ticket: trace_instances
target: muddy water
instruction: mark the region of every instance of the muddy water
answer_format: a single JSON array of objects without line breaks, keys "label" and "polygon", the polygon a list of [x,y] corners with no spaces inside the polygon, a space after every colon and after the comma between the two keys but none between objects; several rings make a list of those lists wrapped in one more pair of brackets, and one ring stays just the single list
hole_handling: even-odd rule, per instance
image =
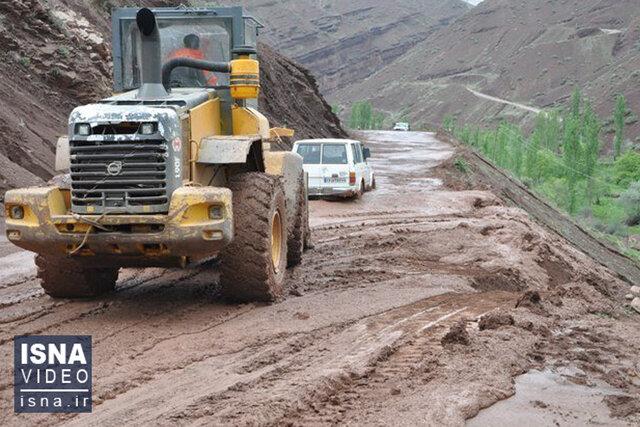
[{"label": "muddy water", "polygon": [[467,422],[467,426],[472,427],[493,426],[497,427],[518,425],[524,427],[531,427],[545,425],[572,426],[595,425],[620,426],[628,426],[630,423],[611,417],[607,406],[603,401],[604,396],[617,395],[625,395],[624,391],[610,386],[600,381],[591,382],[587,385],[583,384],[577,384],[569,379],[576,375],[585,373],[575,369],[549,370],[533,370],[517,378],[515,382],[515,395],[482,411],[478,415]]},{"label": "muddy water", "polygon": [[[54,300],[43,294],[34,276],[33,255],[19,251],[0,258],[0,357],[6,361],[12,358],[14,334],[80,334],[93,336],[94,413],[75,416],[13,415],[12,410],[12,375],[10,363],[0,364],[0,411],[4,424],[147,425],[151,424],[254,425],[291,423],[299,425],[460,425],[478,410],[513,394],[512,378],[529,370],[545,319],[533,318],[531,328],[517,315],[516,324],[496,331],[478,331],[478,317],[499,308],[513,308],[525,288],[544,289],[556,270],[549,265],[561,265],[569,278],[589,274],[590,281],[616,281],[593,262],[535,224],[520,210],[504,207],[493,194],[481,191],[451,191],[443,188],[431,169],[451,156],[452,148],[428,133],[373,132],[360,135],[372,152],[378,188],[358,200],[336,202],[313,201],[310,207],[314,249],[306,253],[301,265],[288,272],[287,296],[275,305],[228,304],[219,297],[216,271],[210,264],[187,270],[121,270],[115,294],[88,300]],[[440,341],[454,323],[462,322],[471,335],[469,346],[443,346]],[[618,358],[625,361],[624,347],[619,347]]]}]

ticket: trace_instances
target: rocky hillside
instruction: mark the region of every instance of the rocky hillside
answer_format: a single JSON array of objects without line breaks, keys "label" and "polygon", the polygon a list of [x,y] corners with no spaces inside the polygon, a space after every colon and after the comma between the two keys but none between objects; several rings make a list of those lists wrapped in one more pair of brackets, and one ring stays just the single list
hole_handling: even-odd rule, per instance
[{"label": "rocky hillside", "polygon": [[317,76],[322,93],[329,97],[356,82],[360,81],[393,61],[413,46],[424,40],[435,31],[452,22],[471,7],[462,0],[404,0],[400,2],[373,0],[286,0],[275,2],[271,0],[246,0],[240,1],[225,0],[217,3],[226,4],[242,4],[266,26],[263,32],[265,39],[275,48],[311,70]]},{"label": "rocky hillside", "polygon": [[[97,0],[12,0],[0,2],[0,113],[0,190],[42,182],[53,174],[55,142],[58,136],[66,132],[67,117],[73,106],[93,101],[109,94],[111,90],[110,26],[107,9],[116,2]],[[263,93],[260,104],[274,124],[288,125],[299,130],[299,136],[339,136],[344,134],[337,119],[319,93],[314,79],[306,70],[263,45],[260,52],[263,63]],[[145,4],[165,5],[173,2],[156,1]]]},{"label": "rocky hillside", "polygon": [[[451,25],[432,34],[387,68],[336,95],[344,106],[361,98],[371,99],[377,107],[396,113],[404,112],[413,123],[440,123],[445,115],[452,114],[465,121],[478,122],[511,117],[517,119],[533,115],[526,110],[479,97],[468,89],[530,106],[544,108],[562,105],[576,86],[582,88],[595,103],[601,117],[610,117],[615,93],[625,93],[633,110],[640,114],[640,2],[635,0],[486,0]],[[627,120],[631,127],[629,134],[633,139],[640,134],[640,126],[631,115]]]}]

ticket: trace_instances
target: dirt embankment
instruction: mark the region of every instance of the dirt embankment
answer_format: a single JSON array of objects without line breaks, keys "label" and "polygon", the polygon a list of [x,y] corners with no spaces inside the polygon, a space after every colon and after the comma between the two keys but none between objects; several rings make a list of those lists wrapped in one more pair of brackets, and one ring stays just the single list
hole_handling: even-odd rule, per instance
[{"label": "dirt embankment", "polygon": [[339,120],[320,93],[315,78],[308,70],[277,52],[265,44],[259,44],[259,59],[261,63],[261,79],[262,89],[259,101],[260,110],[268,117],[271,123],[281,126],[290,127],[296,130],[295,139],[314,137],[346,137],[346,133],[342,127]]},{"label": "dirt embankment", "polygon": [[[109,12],[104,9],[117,2],[66,0],[11,0],[0,3],[0,42],[4,48],[0,65],[0,193],[12,188],[40,183],[50,178],[53,173],[55,142],[59,136],[65,133],[68,114],[75,106],[94,101],[111,93],[111,65]],[[265,46],[261,46],[263,90],[260,103],[271,120],[278,124],[285,124],[299,131],[301,136],[340,136],[344,134],[337,119],[319,93],[314,78],[304,69]],[[161,6],[175,4],[179,2],[153,1],[145,4]]]},{"label": "dirt embankment", "polygon": [[[569,216],[555,209],[541,198],[531,192],[527,187],[498,168],[471,149],[465,146],[444,132],[440,132],[437,137],[456,147],[457,155],[438,167],[438,174],[450,187],[458,190],[471,189],[488,189],[508,203],[523,209],[536,220],[562,236],[602,265],[612,270],[620,277],[634,285],[640,286],[640,266],[633,260],[621,252],[608,242],[597,238],[590,232],[578,224]],[[460,171],[461,166],[455,164],[464,158],[466,170]]]}]

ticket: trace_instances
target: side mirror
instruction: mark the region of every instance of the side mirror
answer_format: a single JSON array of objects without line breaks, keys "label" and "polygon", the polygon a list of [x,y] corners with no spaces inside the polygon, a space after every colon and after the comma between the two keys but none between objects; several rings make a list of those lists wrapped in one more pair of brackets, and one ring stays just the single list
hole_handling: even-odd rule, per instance
[{"label": "side mirror", "polygon": [[369,148],[364,148],[363,151],[363,155],[365,160],[370,158],[371,157],[371,153]]}]

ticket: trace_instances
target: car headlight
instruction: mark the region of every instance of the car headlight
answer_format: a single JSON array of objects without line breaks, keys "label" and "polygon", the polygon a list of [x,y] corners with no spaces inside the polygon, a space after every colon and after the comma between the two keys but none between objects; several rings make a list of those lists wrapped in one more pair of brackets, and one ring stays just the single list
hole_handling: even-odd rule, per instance
[{"label": "car headlight", "polygon": [[217,205],[213,205],[209,207],[209,215],[210,219],[215,220],[223,219],[224,213],[223,215],[223,210],[222,206]]},{"label": "car headlight", "polygon": [[24,209],[22,206],[16,205],[17,206],[12,206],[10,209],[10,216],[13,220],[14,219],[20,220],[24,218]]},{"label": "car headlight", "polygon": [[140,128],[140,133],[143,135],[150,135],[154,133],[155,133],[156,129],[155,123],[142,123],[141,127]]},{"label": "car headlight", "polygon": [[80,135],[81,136],[89,136],[91,133],[91,128],[90,124],[86,123],[81,123],[76,125],[76,134]]}]

